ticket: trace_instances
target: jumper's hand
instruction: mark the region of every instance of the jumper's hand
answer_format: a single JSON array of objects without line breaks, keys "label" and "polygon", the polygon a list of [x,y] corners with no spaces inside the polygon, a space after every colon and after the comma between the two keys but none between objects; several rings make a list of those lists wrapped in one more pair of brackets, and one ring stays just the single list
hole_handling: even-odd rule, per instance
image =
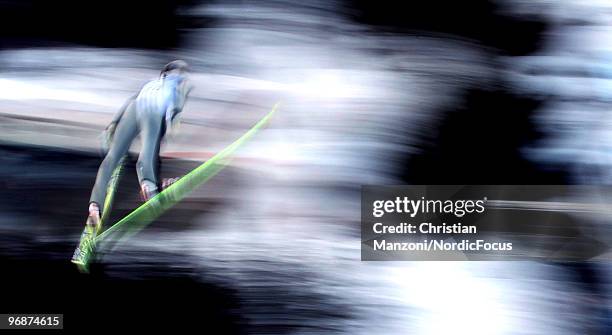
[{"label": "jumper's hand", "polygon": [[162,181],[162,190],[164,190],[179,180],[180,177],[176,177],[174,178],[163,178]]}]

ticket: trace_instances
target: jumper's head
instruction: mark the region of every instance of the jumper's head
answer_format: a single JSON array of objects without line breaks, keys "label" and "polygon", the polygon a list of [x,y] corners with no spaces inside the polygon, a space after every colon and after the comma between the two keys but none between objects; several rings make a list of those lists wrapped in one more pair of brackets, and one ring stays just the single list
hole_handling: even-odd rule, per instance
[{"label": "jumper's head", "polygon": [[177,74],[181,75],[185,74],[188,70],[188,65],[185,61],[181,60],[174,60],[164,66],[161,71],[160,76],[164,77],[170,74]]}]

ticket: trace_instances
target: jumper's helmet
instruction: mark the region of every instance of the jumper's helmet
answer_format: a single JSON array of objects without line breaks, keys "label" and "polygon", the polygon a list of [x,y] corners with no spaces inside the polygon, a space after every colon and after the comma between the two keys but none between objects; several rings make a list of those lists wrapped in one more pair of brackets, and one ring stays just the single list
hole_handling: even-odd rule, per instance
[{"label": "jumper's helmet", "polygon": [[188,71],[188,65],[185,61],[181,60],[175,60],[165,65],[161,71],[160,75],[163,76],[167,75],[170,72],[175,70],[181,73],[184,72]]}]

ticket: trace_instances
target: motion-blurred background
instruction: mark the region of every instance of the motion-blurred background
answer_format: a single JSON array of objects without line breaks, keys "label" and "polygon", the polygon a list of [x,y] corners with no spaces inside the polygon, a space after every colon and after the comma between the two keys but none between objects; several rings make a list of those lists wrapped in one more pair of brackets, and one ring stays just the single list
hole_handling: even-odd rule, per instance
[{"label": "motion-blurred background", "polygon": [[[561,264],[546,262],[360,262],[359,245],[359,191],[362,184],[611,184],[612,154],[612,4],[605,0],[579,1],[510,0],[432,1],[144,1],[0,0],[0,261],[3,292],[0,312],[65,313],[65,329],[169,329],[198,327],[211,334],[606,334],[611,332],[611,265],[601,262]],[[108,255],[87,276],[78,274],[69,262],[87,212],[88,198],[101,157],[99,135],[118,108],[167,62],[180,57],[190,63],[195,87],[184,111],[181,130],[162,147],[162,175],[182,175],[239,137],[279,101],[283,102],[273,121],[216,177],[137,236]],[[139,204],[133,162],[124,177],[114,215],[118,218]],[[601,231],[610,233],[608,218],[595,220]]]}]

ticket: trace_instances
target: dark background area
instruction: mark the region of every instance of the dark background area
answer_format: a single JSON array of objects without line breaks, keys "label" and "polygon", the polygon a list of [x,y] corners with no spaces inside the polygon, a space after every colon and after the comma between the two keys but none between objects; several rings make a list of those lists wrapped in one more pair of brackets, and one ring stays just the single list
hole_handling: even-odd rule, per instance
[{"label": "dark background area", "polygon": [[547,24],[542,17],[533,16],[527,17],[510,16],[505,14],[499,2],[483,0],[463,1],[450,1],[440,0],[401,2],[389,0],[376,1],[360,0],[348,1],[352,18],[357,22],[370,25],[382,30],[411,34],[444,33],[476,40],[482,44],[498,49],[500,53],[511,55],[523,55],[536,51],[542,42],[542,35],[546,30]]},{"label": "dark background area", "polygon": [[179,8],[188,11],[195,4],[201,2],[192,0],[170,0],[148,1],[144,0],[124,1],[115,0],[99,1],[60,0],[56,1],[36,0],[8,0],[0,2],[0,47],[36,47],[63,44],[75,44],[106,47],[120,47],[165,49],[179,47],[181,43],[181,33],[183,29],[207,26],[212,23],[210,19],[186,15],[178,15]]}]

